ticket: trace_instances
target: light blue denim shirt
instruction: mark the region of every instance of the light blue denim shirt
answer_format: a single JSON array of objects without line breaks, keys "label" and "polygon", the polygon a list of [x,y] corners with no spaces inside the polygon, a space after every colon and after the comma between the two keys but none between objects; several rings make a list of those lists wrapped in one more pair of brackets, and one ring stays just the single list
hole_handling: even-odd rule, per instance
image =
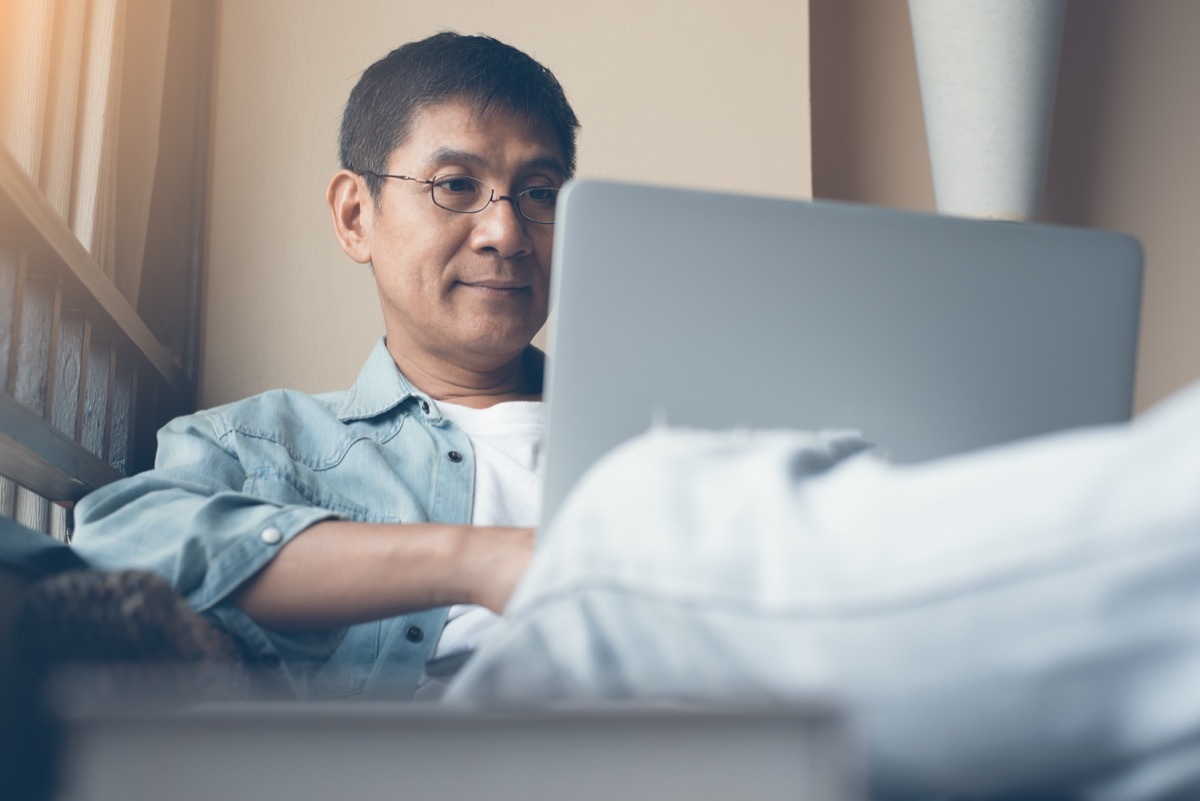
[{"label": "light blue denim shirt", "polygon": [[[230,601],[230,594],[273,558],[284,544],[318,521],[333,519],[383,523],[470,522],[474,479],[474,456],[466,434],[440,415],[436,403],[403,378],[381,339],[350,391],[315,396],[282,389],[174,420],[159,432],[155,468],[92,492],[76,506],[74,543],[82,558],[102,569],[142,568],[165,576],[195,609],[231,632],[304,697],[373,694],[411,698],[445,622],[445,607],[315,634],[285,635],[262,628]],[[542,355],[532,347],[526,355],[540,375]]]}]

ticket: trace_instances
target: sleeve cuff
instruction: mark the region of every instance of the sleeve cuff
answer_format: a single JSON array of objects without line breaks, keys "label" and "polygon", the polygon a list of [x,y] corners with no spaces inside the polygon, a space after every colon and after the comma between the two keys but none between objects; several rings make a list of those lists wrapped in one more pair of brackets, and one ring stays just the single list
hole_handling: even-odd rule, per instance
[{"label": "sleeve cuff", "polygon": [[197,612],[205,613],[222,602],[236,589],[271,561],[281,548],[306,529],[323,520],[336,519],[337,515],[325,509],[298,506],[280,507],[265,506],[249,519],[240,520],[241,535],[231,539],[230,544],[210,560],[204,580],[188,597],[188,601]]}]

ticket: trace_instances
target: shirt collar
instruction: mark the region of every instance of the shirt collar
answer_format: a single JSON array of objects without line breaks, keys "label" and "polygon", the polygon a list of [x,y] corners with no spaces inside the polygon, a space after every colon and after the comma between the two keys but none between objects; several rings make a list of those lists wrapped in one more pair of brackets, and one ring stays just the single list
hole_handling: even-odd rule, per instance
[{"label": "shirt collar", "polygon": [[[375,345],[354,384],[349,391],[337,414],[338,419],[344,422],[372,418],[390,411],[412,397],[430,399],[409,382],[397,367],[386,345],[386,338],[381,338]],[[530,344],[523,354],[528,372],[532,378],[536,392],[541,392],[545,358],[544,353]]]}]

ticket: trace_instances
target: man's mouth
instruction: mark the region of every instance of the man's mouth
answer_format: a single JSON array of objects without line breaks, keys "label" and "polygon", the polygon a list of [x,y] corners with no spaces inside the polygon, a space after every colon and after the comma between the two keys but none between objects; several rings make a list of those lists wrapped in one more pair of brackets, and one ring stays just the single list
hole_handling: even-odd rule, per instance
[{"label": "man's mouth", "polygon": [[460,281],[459,284],[488,296],[500,298],[507,297],[515,297],[530,292],[529,284],[524,284],[501,280],[484,280],[482,281]]}]

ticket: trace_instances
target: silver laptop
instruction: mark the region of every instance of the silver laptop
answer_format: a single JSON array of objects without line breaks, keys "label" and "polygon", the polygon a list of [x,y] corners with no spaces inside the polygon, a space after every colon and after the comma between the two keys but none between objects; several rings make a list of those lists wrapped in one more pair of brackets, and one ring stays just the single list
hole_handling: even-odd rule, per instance
[{"label": "silver laptop", "polygon": [[843,203],[794,201],[585,180],[571,184],[561,196],[556,235],[546,396],[550,406],[542,521],[548,523],[581,474],[600,456],[663,417],[668,423],[708,428],[736,427],[856,428],[898,463],[919,461],[1070,427],[1126,420],[1131,412],[1142,277],[1141,245],[1128,235],[1044,225],[972,220]]}]

